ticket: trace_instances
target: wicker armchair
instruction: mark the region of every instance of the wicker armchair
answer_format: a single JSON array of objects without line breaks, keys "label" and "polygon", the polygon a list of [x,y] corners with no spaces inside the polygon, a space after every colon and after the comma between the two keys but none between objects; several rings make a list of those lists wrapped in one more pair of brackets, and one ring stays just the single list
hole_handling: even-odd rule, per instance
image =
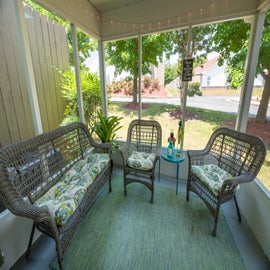
[{"label": "wicker armchair", "polygon": [[265,145],[259,138],[233,130],[226,128],[218,128],[211,136],[206,146],[203,150],[188,150],[187,153],[189,161],[189,170],[187,186],[186,200],[189,201],[189,191],[196,193],[203,201],[209,209],[214,218],[214,225],[212,235],[215,236],[216,234],[220,205],[232,198],[234,199],[239,221],[241,222],[241,217],[235,193],[239,188],[240,184],[249,182],[255,179],[264,161],[266,153]]},{"label": "wicker armchair", "polygon": [[123,162],[124,178],[124,194],[127,195],[127,190],[126,186],[133,182],[138,182],[144,184],[151,192],[151,201],[153,204],[154,196],[154,189],[155,171],[156,165],[160,158],[162,135],[162,130],[160,125],[157,121],[147,120],[141,120],[137,119],[132,121],[129,126],[127,136],[127,140],[125,144],[120,148],[120,153],[122,157]]}]

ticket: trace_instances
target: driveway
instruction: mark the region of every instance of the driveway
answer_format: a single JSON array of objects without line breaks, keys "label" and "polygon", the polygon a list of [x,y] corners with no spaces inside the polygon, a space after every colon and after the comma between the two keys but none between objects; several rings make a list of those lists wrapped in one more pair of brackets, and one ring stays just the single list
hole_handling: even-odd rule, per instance
[{"label": "driveway", "polygon": [[[192,107],[202,108],[216,111],[220,111],[225,112],[237,114],[238,112],[239,98],[230,96],[196,96],[192,97],[187,97],[187,106]],[[170,97],[152,98],[146,97],[148,98],[142,98],[142,102],[149,103],[163,103],[167,104],[180,105],[180,98]],[[253,102],[250,106],[249,115],[251,117],[255,117],[257,113],[258,107],[258,103]],[[132,97],[110,97],[111,101],[130,102],[132,101]],[[268,108],[267,117],[270,118],[270,108]]]}]

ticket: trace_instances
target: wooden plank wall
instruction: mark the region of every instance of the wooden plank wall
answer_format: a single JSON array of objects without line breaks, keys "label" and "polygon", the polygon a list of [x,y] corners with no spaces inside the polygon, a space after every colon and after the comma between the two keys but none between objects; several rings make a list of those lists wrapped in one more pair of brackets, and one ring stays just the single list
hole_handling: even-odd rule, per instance
[{"label": "wooden plank wall", "polygon": [[[18,32],[14,10],[13,1],[7,0],[1,0],[0,3],[0,102],[0,146],[35,136],[26,82],[23,64],[18,43]],[[38,98],[41,114],[43,128],[44,132],[57,128],[62,123],[65,102],[61,95],[60,78],[56,68],[61,69],[65,69],[69,68],[68,46],[66,29],[62,26],[46,18],[25,5],[25,16],[26,16],[30,47],[32,58]]]}]

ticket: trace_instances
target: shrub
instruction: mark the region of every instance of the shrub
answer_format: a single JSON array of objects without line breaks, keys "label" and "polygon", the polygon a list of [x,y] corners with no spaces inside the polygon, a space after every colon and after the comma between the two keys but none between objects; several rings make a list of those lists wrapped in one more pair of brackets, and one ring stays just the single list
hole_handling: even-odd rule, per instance
[{"label": "shrub", "polygon": [[143,81],[144,84],[144,88],[149,88],[151,85],[151,78],[147,75],[145,75]]},{"label": "shrub", "polygon": [[195,91],[195,92],[200,91],[200,82],[190,82],[189,84],[189,88],[196,90]]},{"label": "shrub", "polygon": [[[87,69],[82,67],[81,72],[81,82],[83,101],[83,106],[85,121],[88,126],[92,125],[94,121],[94,118],[101,105],[101,94],[99,77],[96,73],[92,73]],[[75,74],[73,70],[59,72],[61,75],[61,81],[62,93],[67,102],[64,114],[64,118],[62,124],[65,125],[75,121],[79,120],[78,98],[76,85]]]},{"label": "shrub", "polygon": [[101,141],[103,143],[111,143],[112,145],[112,151],[115,151],[119,146],[116,142],[116,132],[123,126],[120,126],[120,122],[123,118],[124,117],[113,116],[107,117],[103,115],[99,112],[97,112],[97,117],[92,128],[92,132],[96,132],[95,133]]}]

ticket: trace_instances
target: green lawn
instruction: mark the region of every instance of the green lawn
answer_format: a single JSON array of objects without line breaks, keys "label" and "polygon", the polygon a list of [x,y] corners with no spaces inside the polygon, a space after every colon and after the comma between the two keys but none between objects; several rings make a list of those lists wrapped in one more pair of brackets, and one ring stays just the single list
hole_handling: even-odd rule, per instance
[{"label": "green lawn", "polygon": [[[227,113],[195,108],[187,107],[187,111],[188,119],[185,124],[184,145],[184,149],[200,149],[204,147],[213,131],[217,128],[224,125],[231,120],[235,120],[236,115]],[[163,133],[162,142],[163,146],[167,146],[167,139],[169,136],[171,131],[177,133],[179,117],[179,106],[166,104],[154,104],[151,103],[147,104],[147,109],[142,111],[142,118],[147,119],[152,119],[156,120],[161,124]],[[119,140],[126,140],[127,129],[129,124],[133,119],[138,118],[137,110],[132,111],[123,107],[127,103],[118,102],[109,103],[109,115],[115,115],[123,117],[121,124],[123,127],[118,131],[117,136]],[[267,155],[266,160],[258,176],[262,183],[270,190],[270,180],[268,176],[270,164],[270,146],[267,146]]]}]

